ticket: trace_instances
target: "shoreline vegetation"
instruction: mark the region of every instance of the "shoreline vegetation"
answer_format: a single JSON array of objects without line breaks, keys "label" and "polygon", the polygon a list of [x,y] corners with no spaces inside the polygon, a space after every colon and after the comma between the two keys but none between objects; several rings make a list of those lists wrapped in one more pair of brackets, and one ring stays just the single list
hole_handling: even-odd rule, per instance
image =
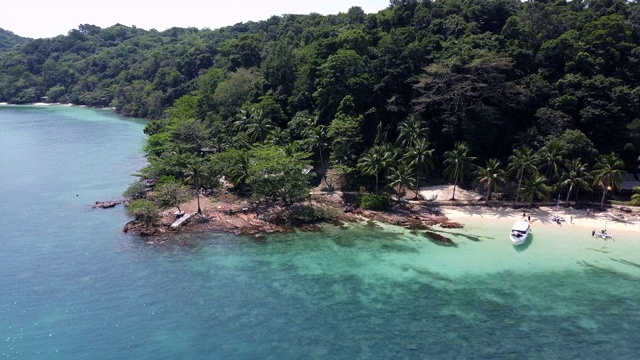
[{"label": "shoreline vegetation", "polygon": [[[421,188],[420,196],[431,200],[397,199],[390,209],[382,211],[360,209],[345,201],[345,194],[339,191],[327,192],[313,191],[310,200],[295,205],[285,206],[273,203],[251,203],[223,191],[199,196],[200,215],[198,211],[198,199],[194,198],[180,205],[180,214],[173,208],[163,210],[159,215],[159,220],[150,226],[134,220],[124,226],[122,231],[143,237],[150,244],[162,244],[171,240],[176,233],[218,231],[241,235],[248,235],[262,241],[267,234],[300,231],[317,231],[320,223],[328,223],[342,227],[354,222],[377,222],[398,226],[417,231],[424,231],[423,235],[430,241],[442,246],[456,246],[455,242],[439,230],[450,228],[463,228],[471,221],[511,222],[522,219],[528,220],[535,226],[561,226],[569,231],[579,231],[585,234],[605,228],[610,232],[640,232],[640,207],[614,205],[600,211],[595,203],[572,203],[570,207],[564,204],[540,203],[526,204],[507,201],[485,201],[480,193],[457,188],[455,201],[451,200],[452,185],[440,185]],[[111,201],[97,204],[93,207],[109,208],[127,201]],[[171,228],[175,221],[190,214],[191,218],[179,227]],[[552,216],[561,216],[565,220],[559,224],[552,220]]]},{"label": "shoreline vegetation", "polygon": [[[388,210],[378,211],[362,209],[345,200],[342,191],[324,192],[313,192],[309,200],[289,206],[270,202],[252,203],[222,191],[209,195],[201,195],[199,200],[201,211],[198,215],[198,200],[194,198],[180,205],[180,212],[174,207],[159,213],[159,220],[150,226],[135,220],[131,221],[124,226],[122,231],[147,238],[149,243],[159,243],[169,240],[174,233],[185,232],[221,231],[238,235],[248,235],[262,240],[266,234],[290,232],[297,230],[308,231],[318,231],[318,224],[329,223],[338,226],[344,226],[348,223],[362,221],[374,221],[419,230],[427,230],[438,225],[443,228],[462,228],[462,224],[450,220],[439,211],[438,205],[421,201],[400,201]],[[447,245],[454,245],[449,238],[436,236],[431,236],[433,241]],[[178,227],[171,227],[178,219],[191,215],[191,219]]]}]

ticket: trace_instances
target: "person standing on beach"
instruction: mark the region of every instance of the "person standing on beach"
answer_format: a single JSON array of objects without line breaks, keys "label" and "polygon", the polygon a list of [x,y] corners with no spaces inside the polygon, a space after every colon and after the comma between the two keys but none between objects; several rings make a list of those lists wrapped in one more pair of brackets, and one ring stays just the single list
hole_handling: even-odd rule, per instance
[{"label": "person standing on beach", "polygon": [[570,223],[573,223],[573,217],[571,214],[570,219]]},{"label": "person standing on beach", "polygon": [[531,222],[531,218],[529,214],[528,218],[528,222]]},{"label": "person standing on beach", "polygon": [[595,237],[595,228],[592,232],[592,237]]}]

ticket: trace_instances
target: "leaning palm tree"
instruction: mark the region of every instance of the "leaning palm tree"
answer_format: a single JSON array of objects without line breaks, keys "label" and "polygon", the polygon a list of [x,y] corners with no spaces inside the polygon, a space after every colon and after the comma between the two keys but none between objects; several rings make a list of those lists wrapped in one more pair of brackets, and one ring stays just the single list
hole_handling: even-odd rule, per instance
[{"label": "leaning palm tree", "polygon": [[410,160],[410,165],[415,168],[416,189],[415,193],[418,194],[420,187],[420,179],[421,171],[424,170],[425,172],[429,170],[433,170],[434,166],[433,160],[433,154],[434,150],[429,148],[429,142],[425,139],[420,139],[411,147],[407,153],[404,158]]},{"label": "leaning palm tree", "polygon": [[385,153],[381,146],[374,146],[361,156],[357,164],[357,168],[364,174],[371,175],[375,175],[375,191],[377,195],[379,186],[379,176],[380,172],[384,170],[386,161]]},{"label": "leaning palm tree", "polygon": [[492,192],[498,191],[500,185],[506,182],[507,176],[505,170],[500,168],[501,162],[493,157],[486,162],[486,168],[478,167],[474,173],[476,176],[476,186],[485,185],[487,189],[486,201],[489,201],[491,196]]},{"label": "leaning palm tree", "polygon": [[522,193],[524,200],[528,201],[530,207],[532,204],[534,199],[536,199],[544,201],[548,201],[550,196],[551,188],[546,184],[547,180],[544,176],[540,174],[536,174],[532,179],[525,180]]},{"label": "leaning palm tree", "polygon": [[398,193],[401,194],[403,193],[405,188],[409,188],[415,186],[416,180],[413,176],[413,171],[409,162],[403,161],[398,164],[392,168],[392,172],[389,178],[390,183],[389,184],[391,187],[398,188]]},{"label": "leaning palm tree", "polygon": [[569,186],[567,194],[566,201],[567,205],[569,202],[570,196],[574,188],[579,189],[590,191],[589,182],[591,181],[591,177],[587,169],[587,165],[581,162],[579,157],[570,161],[566,171],[562,173],[562,177],[559,185],[563,187]]},{"label": "leaning palm tree", "polygon": [[600,186],[603,192],[601,202],[601,208],[604,208],[604,200],[608,191],[620,187],[622,181],[622,177],[625,172],[622,168],[624,167],[624,162],[613,152],[609,154],[601,156],[599,162],[595,165],[591,174],[594,179],[593,186]]},{"label": "leaning palm tree", "polygon": [[452,196],[452,200],[455,200],[455,193],[458,181],[464,179],[471,171],[472,163],[475,157],[468,156],[469,148],[466,142],[457,142],[452,150],[446,151],[443,155],[445,159],[443,163],[446,167],[443,172],[449,179],[454,180],[454,187]]},{"label": "leaning palm tree", "polygon": [[518,185],[515,202],[518,203],[521,186],[525,174],[534,174],[538,171],[536,167],[538,159],[533,150],[529,146],[525,146],[514,150],[512,155],[508,157],[509,162],[508,171],[515,174],[518,180]]}]

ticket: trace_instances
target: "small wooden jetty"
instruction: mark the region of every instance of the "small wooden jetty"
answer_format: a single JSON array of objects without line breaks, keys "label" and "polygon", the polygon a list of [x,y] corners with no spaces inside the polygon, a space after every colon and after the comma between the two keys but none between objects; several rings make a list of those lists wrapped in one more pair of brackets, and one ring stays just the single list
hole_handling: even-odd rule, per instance
[{"label": "small wooden jetty", "polygon": [[189,213],[184,215],[172,223],[170,226],[171,229],[176,229],[188,222],[193,216],[197,214],[197,212],[192,212],[194,213]]}]

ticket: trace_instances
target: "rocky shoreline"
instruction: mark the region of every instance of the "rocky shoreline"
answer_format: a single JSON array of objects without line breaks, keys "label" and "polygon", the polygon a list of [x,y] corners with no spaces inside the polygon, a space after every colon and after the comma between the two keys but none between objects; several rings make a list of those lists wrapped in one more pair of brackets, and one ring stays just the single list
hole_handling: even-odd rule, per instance
[{"label": "rocky shoreline", "polygon": [[[194,215],[181,226],[175,229],[170,226],[181,216],[171,211],[165,211],[160,214],[160,220],[150,227],[132,220],[124,226],[123,232],[146,238],[148,243],[161,243],[168,240],[176,233],[218,231],[241,235],[248,235],[262,240],[266,234],[290,232],[299,229],[306,231],[316,231],[318,223],[332,223],[340,227],[349,222],[374,221],[399,226],[414,230],[424,230],[426,238],[438,244],[449,246],[454,245],[452,240],[435,232],[432,227],[439,226],[443,228],[462,228],[462,224],[451,221],[439,210],[437,204],[422,202],[398,202],[388,211],[375,211],[356,208],[351,204],[346,203],[339,193],[327,193],[323,194],[315,194],[310,201],[292,206],[283,206],[271,203],[251,204],[240,199],[209,196],[200,196],[201,213],[197,214],[197,203],[196,199],[180,206],[184,213]],[[324,213],[331,213],[331,217],[313,216],[300,217],[299,213],[319,212]],[[113,202],[96,203],[95,207],[109,208]]]}]

